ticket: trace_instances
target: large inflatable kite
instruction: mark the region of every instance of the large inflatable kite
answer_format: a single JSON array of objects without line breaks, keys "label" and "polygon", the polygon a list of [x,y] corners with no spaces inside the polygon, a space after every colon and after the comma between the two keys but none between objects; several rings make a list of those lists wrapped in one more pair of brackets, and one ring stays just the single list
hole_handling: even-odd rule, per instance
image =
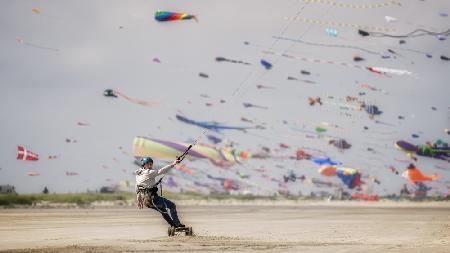
[{"label": "large inflatable kite", "polygon": [[337,168],[336,170],[336,174],[347,187],[351,189],[360,187],[362,183],[361,179],[361,175],[357,169],[347,168]]},{"label": "large inflatable kite", "polygon": [[411,183],[416,184],[416,182],[431,181],[438,179],[438,176],[436,175],[430,175],[432,176],[425,175],[417,168],[414,165],[410,164],[412,165],[408,166],[408,169],[402,173],[402,176],[409,180]]},{"label": "large inflatable kite", "polygon": [[[144,137],[135,137],[133,144],[133,155],[139,158],[149,156],[153,158],[165,160],[172,160],[184,152],[191,144],[179,142],[174,142],[150,138]],[[250,159],[252,156],[250,152],[227,148],[217,149],[213,147],[202,144],[197,144],[190,149],[186,158],[190,160],[201,159],[209,159],[214,164],[221,167],[228,167],[245,159]]]},{"label": "large inflatable kite", "polygon": [[427,144],[415,145],[410,143],[402,140],[398,140],[400,141],[395,142],[395,147],[409,154],[416,154],[420,156],[424,156],[438,159],[450,161],[450,148],[447,143],[443,142],[439,140],[434,143],[435,144],[431,144],[425,145]]}]

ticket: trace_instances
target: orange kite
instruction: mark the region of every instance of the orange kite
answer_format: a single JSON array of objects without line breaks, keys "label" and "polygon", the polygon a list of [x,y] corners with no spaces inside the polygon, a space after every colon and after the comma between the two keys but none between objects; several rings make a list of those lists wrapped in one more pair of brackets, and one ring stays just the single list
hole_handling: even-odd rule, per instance
[{"label": "orange kite", "polygon": [[407,169],[407,170],[402,173],[403,178],[404,177],[414,184],[417,182],[430,181],[431,181],[435,180],[439,178],[438,175],[430,175],[432,176],[425,175],[417,168],[414,165],[410,164]]}]

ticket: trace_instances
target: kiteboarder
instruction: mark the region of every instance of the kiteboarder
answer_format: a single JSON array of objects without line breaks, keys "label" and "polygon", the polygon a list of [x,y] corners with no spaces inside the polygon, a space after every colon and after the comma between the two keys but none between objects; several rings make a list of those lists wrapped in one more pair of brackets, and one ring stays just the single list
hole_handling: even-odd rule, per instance
[{"label": "kiteboarder", "polygon": [[158,195],[158,185],[162,180],[156,181],[155,178],[159,176],[164,175],[170,171],[175,165],[181,162],[180,157],[170,164],[158,170],[153,168],[153,160],[149,157],[145,157],[141,159],[141,168],[135,171],[136,177],[136,188],[138,208],[141,209],[145,206],[155,210],[162,214],[163,217],[171,227],[178,228],[184,228],[185,226],[180,222],[177,214],[176,205],[171,201],[163,197]]}]

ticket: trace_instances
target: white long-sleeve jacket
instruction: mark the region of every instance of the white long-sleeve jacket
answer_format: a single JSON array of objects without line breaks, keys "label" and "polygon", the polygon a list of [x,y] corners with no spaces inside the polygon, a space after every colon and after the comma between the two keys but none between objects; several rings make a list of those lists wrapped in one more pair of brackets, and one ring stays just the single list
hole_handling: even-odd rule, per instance
[{"label": "white long-sleeve jacket", "polygon": [[155,179],[157,177],[167,173],[174,167],[174,164],[169,164],[158,170],[154,169],[147,169],[141,168],[135,171],[136,177],[136,182],[135,189],[137,193],[138,191],[138,186],[144,187],[146,188],[150,188],[154,187],[157,182]]}]

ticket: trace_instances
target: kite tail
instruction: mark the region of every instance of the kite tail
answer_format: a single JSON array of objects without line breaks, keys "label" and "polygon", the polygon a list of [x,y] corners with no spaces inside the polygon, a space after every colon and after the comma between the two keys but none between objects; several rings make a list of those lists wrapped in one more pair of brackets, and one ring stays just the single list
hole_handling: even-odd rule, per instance
[{"label": "kite tail", "polygon": [[157,102],[147,101],[137,99],[129,97],[122,93],[116,90],[115,89],[114,93],[123,98],[127,100],[132,103],[139,104],[137,105],[149,106],[153,106],[158,104]]}]

